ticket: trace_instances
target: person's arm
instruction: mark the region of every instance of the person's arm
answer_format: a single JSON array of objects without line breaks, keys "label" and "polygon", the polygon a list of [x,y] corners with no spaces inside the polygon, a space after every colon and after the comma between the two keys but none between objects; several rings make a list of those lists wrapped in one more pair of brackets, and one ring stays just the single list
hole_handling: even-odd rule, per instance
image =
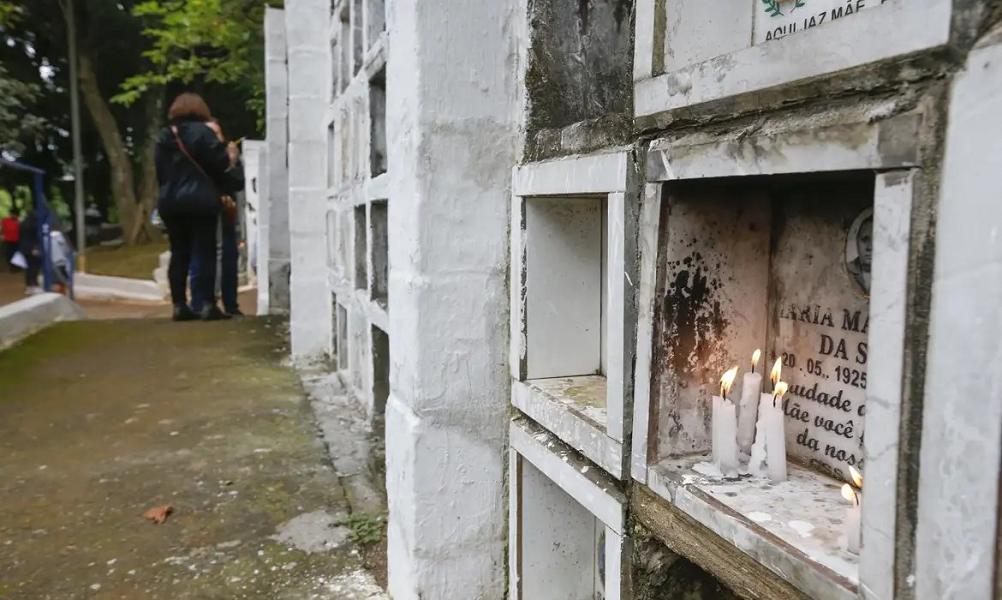
[{"label": "person's arm", "polygon": [[225,144],[221,142],[207,125],[201,124],[193,124],[189,130],[193,132],[191,136],[194,142],[189,149],[193,157],[212,179],[220,192],[224,192],[228,189],[227,172],[231,166],[231,162]]},{"label": "person's arm", "polygon": [[245,177],[244,168],[241,160],[239,158],[225,174],[226,182],[223,190],[227,193],[233,195],[243,190],[245,186]]}]

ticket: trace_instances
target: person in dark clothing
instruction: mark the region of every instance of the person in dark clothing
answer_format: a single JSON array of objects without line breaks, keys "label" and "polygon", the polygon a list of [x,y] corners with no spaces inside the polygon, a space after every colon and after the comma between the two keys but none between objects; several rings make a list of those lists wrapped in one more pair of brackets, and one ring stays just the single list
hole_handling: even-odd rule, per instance
[{"label": "person in dark clothing", "polygon": [[[228,150],[206,123],[212,118],[208,107],[199,95],[192,93],[183,93],[176,98],[169,109],[169,126],[163,130],[156,144],[156,167],[159,186],[158,211],[167,229],[170,242],[171,256],[168,272],[175,320],[181,321],[197,319],[214,320],[229,318],[216,304],[215,295],[216,262],[215,257],[217,220],[222,209],[221,191],[232,187],[231,172],[235,167],[237,160],[234,150]],[[201,312],[197,315],[188,307],[186,299],[186,282],[192,256],[193,248],[197,249],[201,266],[193,295],[198,294],[203,303]]]},{"label": "person in dark clothing", "polygon": [[[231,316],[243,316],[238,305],[238,277],[237,216],[234,211],[229,213],[224,211],[220,220],[220,234],[218,260],[220,291],[224,312]],[[244,176],[243,166],[238,156],[234,166],[227,174],[226,186],[219,191],[234,197],[243,186]],[[199,253],[195,252],[190,267],[190,285],[194,290],[199,274]],[[224,144],[226,139],[219,122],[212,118],[207,124]],[[194,312],[200,312],[202,308],[201,297],[192,296],[191,307]],[[228,150],[235,146],[227,145]]]},{"label": "person in dark clothing", "polygon": [[27,265],[25,272],[25,293],[29,295],[41,293],[42,289],[37,285],[42,265],[38,215],[35,209],[31,209],[20,224],[18,249],[25,258]]},{"label": "person in dark clothing", "polygon": [[9,215],[0,221],[0,231],[2,231],[2,240],[4,261],[4,265],[9,269],[17,269],[11,263],[19,247],[19,237],[20,223],[18,219],[18,211],[15,206]]}]

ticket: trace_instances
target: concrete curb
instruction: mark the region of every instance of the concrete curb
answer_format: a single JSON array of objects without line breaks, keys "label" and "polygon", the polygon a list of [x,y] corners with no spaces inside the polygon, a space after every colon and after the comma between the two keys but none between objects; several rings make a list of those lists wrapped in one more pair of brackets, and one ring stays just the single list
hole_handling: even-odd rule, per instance
[{"label": "concrete curb", "polygon": [[145,280],[89,274],[90,273],[76,273],[74,281],[74,293],[78,298],[98,299],[125,300],[147,302],[163,302],[166,297],[164,289],[153,280]]},{"label": "concrete curb", "polygon": [[87,318],[82,308],[61,294],[47,293],[37,295],[0,307],[0,351],[56,322],[82,320]]}]

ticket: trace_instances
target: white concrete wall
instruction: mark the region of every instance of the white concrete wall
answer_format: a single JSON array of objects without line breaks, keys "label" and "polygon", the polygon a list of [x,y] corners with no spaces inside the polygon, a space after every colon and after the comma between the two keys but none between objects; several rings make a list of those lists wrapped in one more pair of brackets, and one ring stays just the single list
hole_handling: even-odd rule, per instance
[{"label": "white concrete wall", "polygon": [[927,361],[919,485],[917,543],[915,573],[915,599],[940,600],[990,598],[995,590],[1000,460],[1002,444],[1002,353],[998,352],[1002,328],[1002,205],[998,201],[999,175],[1002,171],[1002,114],[997,110],[1002,98],[1002,27],[969,56],[964,69],[953,83],[938,213],[935,269]]},{"label": "white concrete wall", "polygon": [[505,449],[508,379],[506,362],[508,307],[506,290],[509,178],[516,156],[516,56],[520,13],[514,0],[391,2],[388,12],[388,30],[393,44],[387,69],[387,128],[391,198],[389,220],[391,394],[386,413],[387,490],[389,501],[389,592],[396,600],[425,599],[505,598]]},{"label": "white concrete wall", "polygon": [[289,0],[285,6],[285,21],[288,44],[289,90],[289,217],[291,264],[291,283],[290,328],[292,357],[298,361],[317,361],[330,351],[333,321],[325,265],[326,247],[327,130],[325,120],[329,95],[330,77],[329,0]]},{"label": "white concrete wall", "polygon": [[257,283],[257,266],[262,264],[258,253],[260,248],[258,220],[261,206],[260,200],[262,180],[260,176],[261,168],[261,150],[265,143],[258,140],[245,140],[242,145],[242,150],[245,175],[245,230],[244,234],[247,245],[247,272],[248,282],[253,285]]},{"label": "white concrete wall", "polygon": [[256,252],[257,256],[257,315],[269,315],[271,305],[269,268],[270,260],[270,217],[271,209],[268,146],[267,142],[263,142],[260,146],[258,152],[258,217],[257,221],[258,235]]},{"label": "white concrete wall", "polygon": [[265,16],[265,41],[266,105],[268,184],[268,273],[267,282],[269,313],[283,313],[289,310],[289,284],[290,250],[288,192],[288,75],[285,19],[282,9],[267,8]]},{"label": "white concrete wall", "polygon": [[[326,271],[329,290],[343,310],[344,343],[337,344],[334,331],[328,332],[331,348],[337,347],[340,359],[336,362],[341,380],[352,390],[371,419],[381,416],[385,405],[387,381],[375,381],[386,372],[373,369],[374,327],[389,335],[388,310],[385,295],[378,294],[373,265],[385,258],[385,246],[375,243],[371,215],[373,202],[388,206],[391,200],[386,174],[374,178],[370,168],[370,133],[378,116],[369,113],[371,80],[385,68],[388,36],[380,27],[382,3],[341,1],[333,4],[333,13],[328,20],[329,74],[337,73],[338,84],[328,83],[329,104],[324,120],[324,133],[329,153],[326,197],[327,247],[330,253]],[[356,42],[363,49],[361,56],[353,52]],[[361,26],[355,29],[349,25],[353,22]]]}]

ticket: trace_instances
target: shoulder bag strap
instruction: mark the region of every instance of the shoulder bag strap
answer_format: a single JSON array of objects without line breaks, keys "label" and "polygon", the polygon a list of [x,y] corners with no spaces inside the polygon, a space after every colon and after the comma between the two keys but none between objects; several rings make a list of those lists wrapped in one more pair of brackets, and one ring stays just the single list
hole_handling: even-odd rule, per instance
[{"label": "shoulder bag strap", "polygon": [[177,126],[172,125],[171,130],[177,143],[179,149],[182,153],[205,178],[213,188],[217,195],[221,195],[214,181],[203,168],[191,155],[187,150],[179,134]]}]

